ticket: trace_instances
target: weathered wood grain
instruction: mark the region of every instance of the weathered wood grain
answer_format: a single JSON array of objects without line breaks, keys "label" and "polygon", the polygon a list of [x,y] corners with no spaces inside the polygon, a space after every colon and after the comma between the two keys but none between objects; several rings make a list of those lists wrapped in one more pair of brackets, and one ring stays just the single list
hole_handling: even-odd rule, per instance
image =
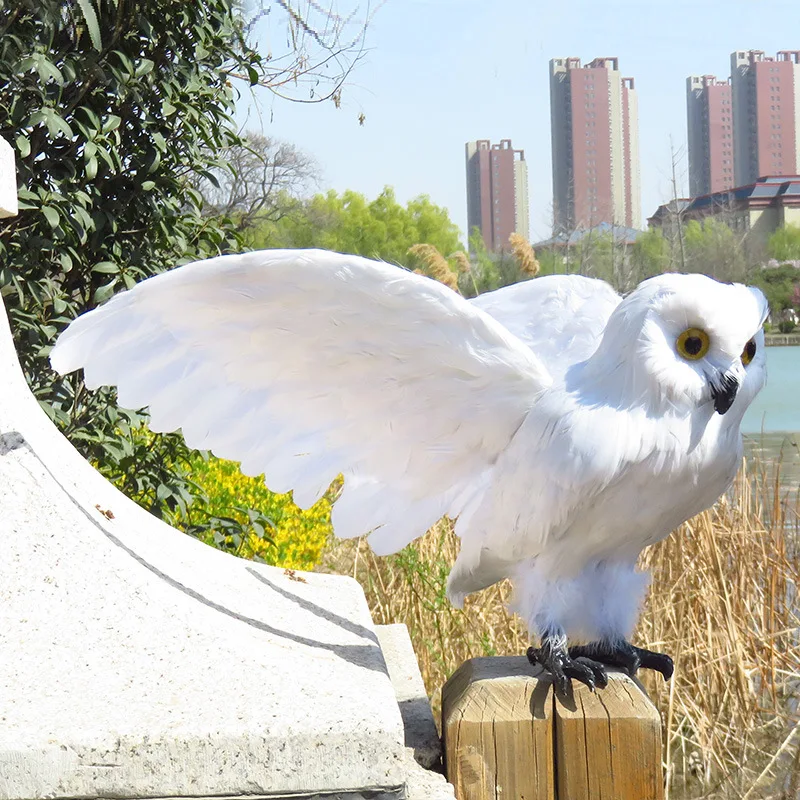
[{"label": "weathered wood grain", "polygon": [[453,784],[458,800],[482,800],[499,798],[533,800],[555,800],[553,749],[552,690],[548,680],[539,680],[536,671],[524,657],[474,658],[464,663],[444,686],[442,703],[444,747],[448,780]]},{"label": "weathered wood grain", "polygon": [[586,686],[573,681],[572,697],[566,698],[555,697],[555,757],[557,773],[558,798],[573,800],[663,800],[663,783],[661,729],[659,714],[638,683],[623,674],[612,674],[607,688],[592,693]]},{"label": "weathered wood grain", "polygon": [[661,731],[659,714],[638,683],[623,674],[611,674],[608,688],[593,693],[575,681],[570,695],[556,697],[548,677],[522,657],[477,658],[465,662],[442,689],[442,727],[447,776],[460,800],[663,800]]}]

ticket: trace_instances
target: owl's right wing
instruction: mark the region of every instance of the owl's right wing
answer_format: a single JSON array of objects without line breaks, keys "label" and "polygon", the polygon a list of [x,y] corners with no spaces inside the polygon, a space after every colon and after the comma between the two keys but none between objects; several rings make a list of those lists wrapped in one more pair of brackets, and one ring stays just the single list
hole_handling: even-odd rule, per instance
[{"label": "owl's right wing", "polygon": [[60,337],[50,357],[54,368],[62,373],[83,367],[87,386],[115,385],[121,406],[150,408],[152,430],[181,430],[188,444],[240,462],[245,473],[266,475],[267,486],[276,491],[294,490],[296,501],[307,506],[316,500],[339,473],[345,474],[345,488],[332,513],[335,532],[342,537],[374,532],[369,541],[378,552],[393,552],[421,534],[445,514],[458,515],[512,439],[531,408],[552,383],[550,375],[535,354],[493,318],[440,283],[398,268],[363,258],[319,251],[273,251],[224,256],[180,267],[143,282],[74,321]]},{"label": "owl's right wing", "polygon": [[479,296],[470,302],[493,317],[512,333],[528,345],[545,364],[555,379],[561,378],[570,365],[585,360],[596,350],[610,316],[622,298],[604,281],[576,275],[550,275],[511,285]]}]

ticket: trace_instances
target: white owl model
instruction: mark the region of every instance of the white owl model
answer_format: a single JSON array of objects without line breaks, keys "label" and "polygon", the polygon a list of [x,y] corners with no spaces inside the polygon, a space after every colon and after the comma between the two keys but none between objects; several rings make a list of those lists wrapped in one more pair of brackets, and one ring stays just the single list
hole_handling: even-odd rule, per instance
[{"label": "white owl model", "polygon": [[57,342],[50,359],[60,373],[83,367],[87,386],[115,385],[123,407],[149,406],[153,431],[181,430],[189,445],[241,462],[244,473],[264,476],[270,490],[292,491],[299,506],[310,507],[341,472],[345,487],[333,510],[334,531],[345,538],[369,533],[373,549],[381,555],[401,549],[446,514],[454,519],[462,547],[448,583],[453,603],[508,576],[515,584],[517,609],[542,644],[527,655],[550,670],[562,689],[575,677],[592,687],[606,685],[606,664],[635,672],[641,665],[672,675],[670,657],[635,647],[628,642],[647,581],[634,567],[640,551],[712,504],[732,481],[742,456],[740,420],[765,380],[763,324],[768,306],[759,290],[717,282],[705,276],[668,274],[647,280],[623,299],[603,282],[576,276],[542,277],[467,300],[437,282],[384,263],[322,251],[276,250],[225,256],[187,265],[150,279],[74,321]]}]

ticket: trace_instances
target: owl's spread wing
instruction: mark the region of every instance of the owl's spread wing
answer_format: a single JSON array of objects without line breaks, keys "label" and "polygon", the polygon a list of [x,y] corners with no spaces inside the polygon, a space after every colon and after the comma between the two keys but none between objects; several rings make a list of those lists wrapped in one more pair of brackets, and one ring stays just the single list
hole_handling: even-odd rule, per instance
[{"label": "owl's spread wing", "polygon": [[149,406],[154,431],[182,430],[188,444],[240,462],[246,474],[265,474],[266,485],[278,492],[292,490],[302,506],[312,505],[340,472],[345,474],[345,488],[333,511],[334,530],[344,537],[375,531],[370,542],[378,552],[393,552],[421,534],[444,514],[458,515],[481,484],[480,479],[507,446],[551,378],[538,356],[492,317],[439,283],[386,264],[327,252],[291,250],[225,256],[187,265],[150,279],[74,321],[59,339],[50,357],[54,368],[63,373],[83,367],[87,386],[115,385],[123,407]]},{"label": "owl's spread wing", "polygon": [[555,379],[561,378],[570,365],[585,360],[595,351],[611,314],[622,299],[606,282],[577,275],[553,275],[522,282],[479,296],[470,302],[498,320],[506,328],[529,346],[544,363]]}]

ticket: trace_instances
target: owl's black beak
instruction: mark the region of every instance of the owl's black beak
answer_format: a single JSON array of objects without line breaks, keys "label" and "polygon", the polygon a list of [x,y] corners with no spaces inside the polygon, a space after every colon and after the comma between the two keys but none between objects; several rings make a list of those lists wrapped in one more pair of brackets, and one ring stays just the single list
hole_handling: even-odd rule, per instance
[{"label": "owl's black beak", "polygon": [[730,409],[734,402],[739,388],[739,381],[735,376],[729,373],[721,373],[716,381],[712,382],[712,395],[714,402],[714,408],[722,416]]}]

